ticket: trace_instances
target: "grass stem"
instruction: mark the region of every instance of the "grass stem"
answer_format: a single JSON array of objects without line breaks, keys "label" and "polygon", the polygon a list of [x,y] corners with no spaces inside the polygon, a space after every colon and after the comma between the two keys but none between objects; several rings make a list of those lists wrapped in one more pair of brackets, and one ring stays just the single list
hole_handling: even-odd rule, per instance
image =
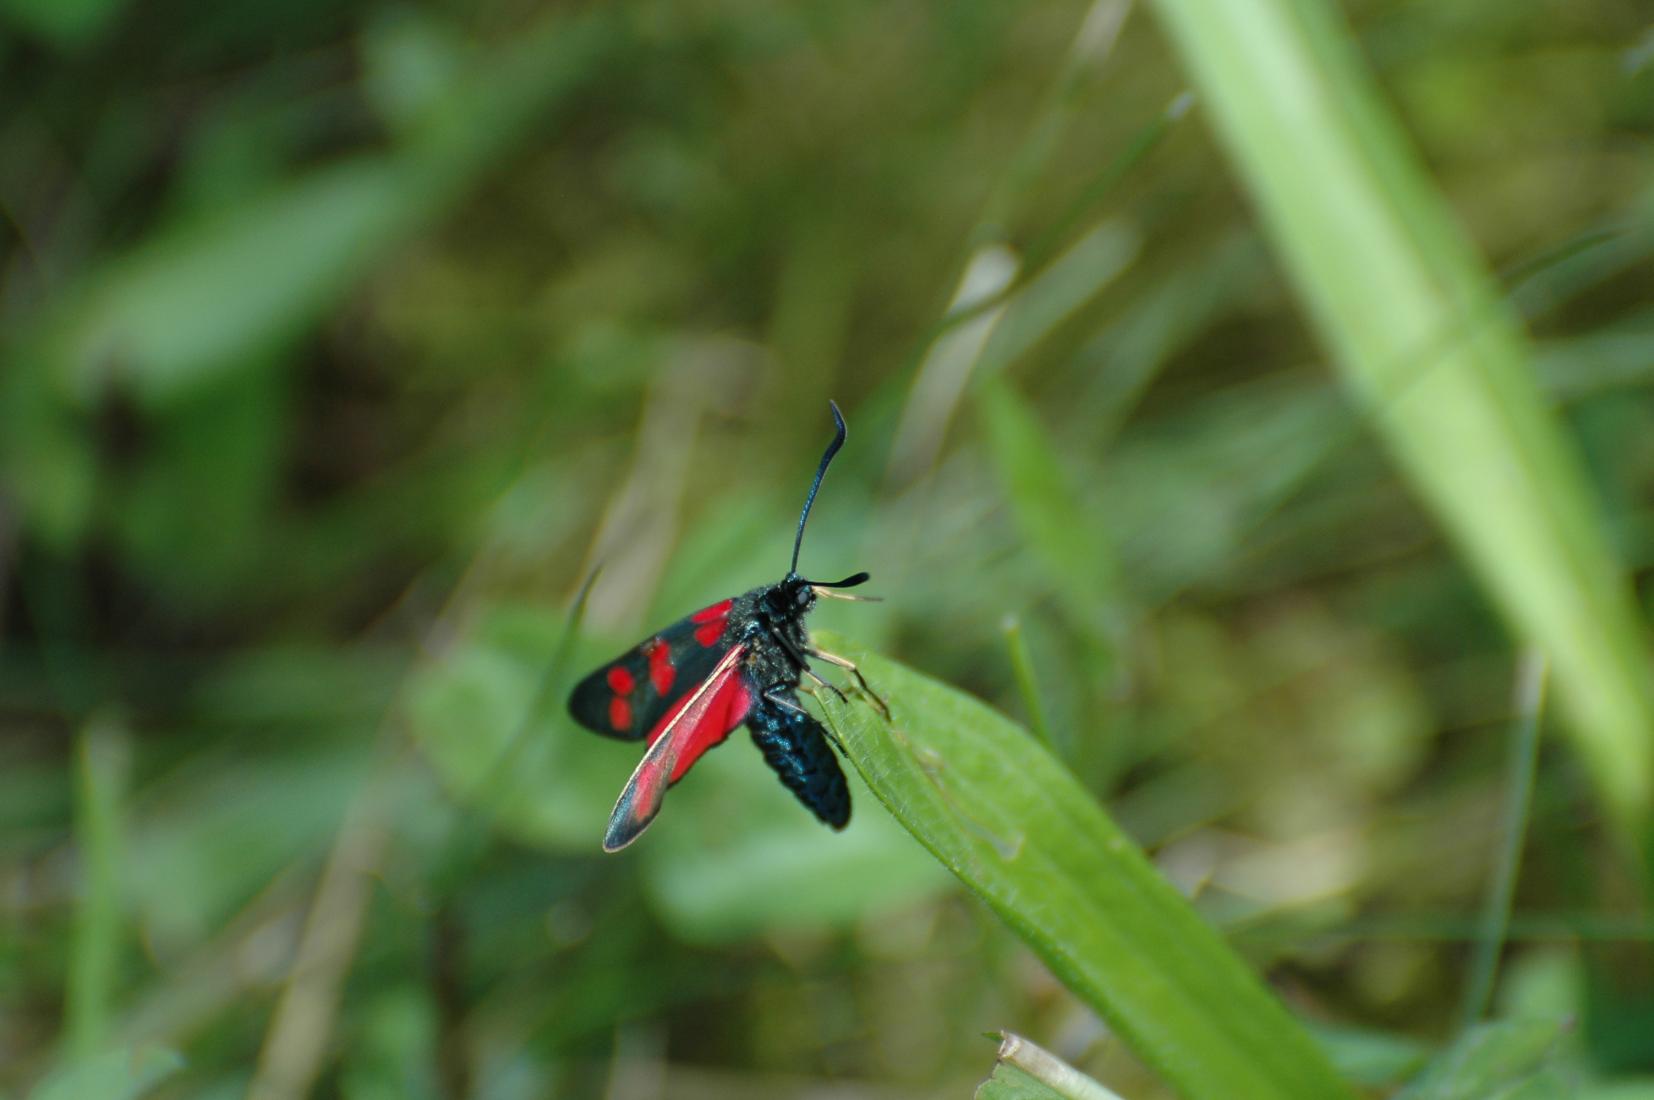
[{"label": "grass stem", "polygon": [[1515,689],[1516,715],[1510,731],[1501,840],[1485,897],[1479,932],[1473,949],[1461,1013],[1461,1025],[1467,1028],[1485,1018],[1492,996],[1500,953],[1508,931],[1512,904],[1532,800],[1537,763],[1539,718],[1543,707],[1546,670],[1544,654],[1530,648],[1518,664]]}]

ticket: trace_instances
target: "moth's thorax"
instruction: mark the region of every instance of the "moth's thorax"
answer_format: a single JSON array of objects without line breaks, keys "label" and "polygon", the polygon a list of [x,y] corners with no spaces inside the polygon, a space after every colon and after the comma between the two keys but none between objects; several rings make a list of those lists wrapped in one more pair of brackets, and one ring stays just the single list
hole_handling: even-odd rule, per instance
[{"label": "moth's thorax", "polygon": [[816,601],[814,589],[795,573],[779,582],[751,590],[734,600],[730,618],[732,624],[739,623],[740,641],[747,646],[748,673],[761,689],[781,685],[797,685],[802,669],[794,654],[804,652],[810,644],[803,620]]}]

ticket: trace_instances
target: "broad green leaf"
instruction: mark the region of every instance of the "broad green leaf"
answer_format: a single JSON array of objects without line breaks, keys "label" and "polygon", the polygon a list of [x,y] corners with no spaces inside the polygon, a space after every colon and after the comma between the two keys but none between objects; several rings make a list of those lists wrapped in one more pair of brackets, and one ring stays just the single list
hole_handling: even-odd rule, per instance
[{"label": "broad green leaf", "polygon": [[1155,4],[1315,326],[1416,492],[1436,515],[1517,635],[1550,656],[1569,727],[1614,819],[1654,865],[1649,816],[1654,784],[1654,683],[1648,676],[1648,646],[1579,463],[1538,393],[1531,351],[1513,315],[1377,93],[1332,6],[1320,0],[1160,0]]},{"label": "broad green leaf", "polygon": [[851,761],[895,818],[1017,932],[1067,986],[1103,1016],[1141,1058],[1190,1098],[1313,1097],[1322,1100],[1349,1095],[1318,1046],[1052,755],[1020,728],[973,698],[837,638],[823,635],[823,645],[856,661],[893,709],[890,724],[862,702],[824,699],[823,706]]},{"label": "broad green leaf", "polygon": [[30,1094],[30,1100],[135,1100],[184,1065],[183,1060],[176,1052],[152,1047],[140,1047],[133,1049],[117,1049],[67,1065],[48,1076]]},{"label": "broad green leaf", "polygon": [[1418,1081],[1398,1095],[1397,1100],[1526,1100],[1567,1093],[1549,1091],[1553,1081],[1546,1064],[1554,1054],[1564,1029],[1556,1020],[1502,1021],[1479,1026],[1466,1032],[1438,1057]]},{"label": "broad green leaf", "polygon": [[1067,1100],[1063,1096],[1017,1068],[1002,1064],[997,1064],[990,1079],[979,1086],[974,1095],[974,1100]]}]

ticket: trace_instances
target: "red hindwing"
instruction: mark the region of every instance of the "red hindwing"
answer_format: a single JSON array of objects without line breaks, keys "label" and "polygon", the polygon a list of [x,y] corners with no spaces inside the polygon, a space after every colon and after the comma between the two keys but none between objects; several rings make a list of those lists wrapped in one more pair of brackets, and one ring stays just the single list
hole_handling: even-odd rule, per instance
[{"label": "red hindwing", "polygon": [[702,683],[682,698],[650,734],[651,746],[632,774],[617,801],[605,835],[604,849],[617,851],[634,841],[658,813],[668,787],[682,777],[702,754],[722,741],[746,716],[751,704],[751,694],[742,671],[743,646],[730,646]]},{"label": "red hindwing", "polygon": [[746,717],[751,705],[751,690],[738,669],[713,688],[712,699],[690,720],[684,713],[693,701],[693,696],[686,696],[677,703],[663,720],[649,735],[651,747],[669,731],[681,740],[681,747],[676,753],[676,761],[670,773],[670,783],[676,783],[706,751],[723,742]]}]

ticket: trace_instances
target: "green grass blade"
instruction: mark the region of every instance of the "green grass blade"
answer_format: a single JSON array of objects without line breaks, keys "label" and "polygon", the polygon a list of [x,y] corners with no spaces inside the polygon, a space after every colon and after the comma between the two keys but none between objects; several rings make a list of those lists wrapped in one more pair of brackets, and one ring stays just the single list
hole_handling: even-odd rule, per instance
[{"label": "green grass blade", "polygon": [[1001,379],[986,379],[976,393],[976,405],[986,432],[991,457],[1022,535],[1035,559],[1043,565],[1053,589],[1064,596],[1063,607],[1081,630],[1107,646],[1110,624],[1120,620],[1121,588],[1115,551],[1098,518],[1084,507],[1050,435],[1024,399]]},{"label": "green grass blade", "polygon": [[65,1001],[65,1052],[72,1061],[90,1058],[103,1050],[108,1038],[121,936],[122,916],[120,870],[123,860],[122,809],[128,769],[128,752],[122,731],[106,720],[94,719],[82,734],[77,749],[75,833],[81,868],[77,909],[71,943]]},{"label": "green grass blade", "polygon": [[896,819],[1017,932],[1065,984],[1103,1016],[1142,1059],[1188,1098],[1335,1098],[1348,1094],[1314,1041],[1110,819],[1062,765],[1022,729],[975,699],[835,637],[823,637],[824,646],[854,659],[893,709],[891,725],[861,701],[842,703],[824,695],[823,704],[850,760]]},{"label": "green grass blade", "polygon": [[1461,1027],[1470,1028],[1486,1015],[1492,996],[1498,963],[1508,932],[1518,872],[1531,808],[1538,761],[1539,724],[1546,675],[1544,658],[1531,650],[1518,667],[1517,686],[1517,714],[1511,728],[1501,840],[1485,898],[1480,934],[1473,950],[1460,1017]]},{"label": "green grass blade", "polygon": [[1043,745],[1050,747],[1054,744],[1041,697],[1033,660],[1020,620],[1014,616],[1007,616],[1002,625],[1002,632],[1005,638],[1012,670],[1028,719],[1030,729]]},{"label": "green grass blade", "polygon": [[1644,852],[1650,852],[1649,803],[1654,784],[1654,696],[1646,644],[1575,454],[1566,445],[1534,382],[1532,356],[1510,309],[1426,176],[1325,0],[1157,0],[1156,6],[1319,334],[1414,488],[1445,529],[1518,636],[1550,656],[1563,715],[1612,815]]}]

